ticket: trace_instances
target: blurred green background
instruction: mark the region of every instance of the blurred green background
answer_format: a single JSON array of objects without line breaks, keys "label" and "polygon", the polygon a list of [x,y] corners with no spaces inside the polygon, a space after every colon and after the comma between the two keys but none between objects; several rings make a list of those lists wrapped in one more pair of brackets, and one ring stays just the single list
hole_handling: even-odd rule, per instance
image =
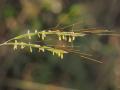
[{"label": "blurred green background", "polygon": [[[92,54],[92,58],[94,58],[103,62],[102,64],[85,59],[81,58],[79,54],[75,53],[64,54],[64,59],[62,60],[56,56],[53,56],[50,52],[40,53],[35,50],[31,53],[27,50],[21,50],[13,51],[13,48],[6,46],[0,47],[0,90],[120,90],[120,56],[119,37],[111,36],[98,36],[92,35],[94,36],[90,36],[78,38],[73,42],[73,46],[81,46],[79,47],[74,47],[73,49]],[[99,28],[104,28],[118,32],[120,28],[120,0],[0,0],[0,44],[7,40],[21,34],[26,33],[29,28],[32,33],[36,30],[41,31],[44,29],[48,30],[48,28],[54,28],[54,30],[61,28],[65,28],[64,31],[68,31],[75,30],[79,31],[80,29]],[[59,45],[64,44],[67,46],[69,43],[57,41],[55,37],[50,37],[45,41],[41,43],[49,45]],[[71,26],[74,24],[74,27]]]}]

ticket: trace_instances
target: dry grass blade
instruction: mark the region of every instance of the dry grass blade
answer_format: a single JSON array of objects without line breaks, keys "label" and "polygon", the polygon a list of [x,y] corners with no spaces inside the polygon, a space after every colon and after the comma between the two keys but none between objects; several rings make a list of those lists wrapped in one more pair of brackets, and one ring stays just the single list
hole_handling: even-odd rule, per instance
[{"label": "dry grass blade", "polygon": [[69,51],[69,49],[66,51],[70,52],[75,53],[80,55],[80,57],[93,61],[99,63],[104,63],[100,61],[95,59],[91,58],[92,55],[86,53],[82,53],[71,49]]},{"label": "dry grass blade", "polygon": [[95,59],[89,57],[83,56],[79,56],[81,57],[92,61],[100,63],[104,63],[101,61],[99,61]]}]

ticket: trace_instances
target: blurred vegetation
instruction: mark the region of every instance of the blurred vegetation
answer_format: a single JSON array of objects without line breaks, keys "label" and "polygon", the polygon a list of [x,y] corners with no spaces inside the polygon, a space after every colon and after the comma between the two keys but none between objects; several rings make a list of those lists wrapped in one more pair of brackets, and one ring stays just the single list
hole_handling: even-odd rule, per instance
[{"label": "blurred vegetation", "polygon": [[[52,56],[49,52],[43,53],[39,53],[34,50],[32,54],[27,50],[20,50],[14,51],[9,47],[5,46],[0,48],[0,90],[119,90],[120,88],[120,70],[119,72],[120,67],[119,62],[120,54],[119,41],[119,37],[107,36],[94,36],[91,35],[86,37],[78,38],[74,41],[73,46],[81,46],[79,47],[74,47],[73,49],[92,54],[95,59],[103,61],[103,65],[86,59],[81,58],[79,54],[74,53],[70,53],[65,55],[63,60],[61,60],[56,56]],[[104,28],[119,32],[120,20],[120,0],[1,0],[0,3],[0,42],[2,43],[7,40],[21,34],[26,33],[28,29],[33,33],[36,28],[38,31],[47,30],[50,28],[57,29],[62,28],[66,31],[76,30],[94,28]],[[49,37],[46,41],[42,42],[37,42],[35,43],[58,45],[63,45],[61,44],[69,45],[68,43],[59,41],[54,37]]]}]

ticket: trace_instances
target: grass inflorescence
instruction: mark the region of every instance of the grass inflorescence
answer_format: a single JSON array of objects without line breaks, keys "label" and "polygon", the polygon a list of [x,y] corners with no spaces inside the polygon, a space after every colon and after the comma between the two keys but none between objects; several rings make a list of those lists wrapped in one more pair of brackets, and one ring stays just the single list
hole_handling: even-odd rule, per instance
[{"label": "grass inflorescence", "polygon": [[[63,59],[63,55],[66,53],[73,52],[77,52],[73,50],[71,50],[59,49],[51,46],[41,45],[36,44],[32,43],[31,44],[31,39],[35,36],[36,36],[42,40],[44,41],[47,36],[52,35],[56,35],[59,41],[63,41],[62,40],[69,42],[73,42],[74,41],[76,37],[83,37],[89,34],[100,35],[117,35],[117,36],[120,34],[114,34],[113,32],[111,33],[112,32],[108,30],[96,29],[91,30],[87,29],[78,31],[77,32],[71,31],[65,32],[67,31],[60,31],[59,29],[57,30],[49,30],[45,31],[47,30],[39,31],[39,33],[36,29],[35,32],[30,32],[30,30],[28,30],[26,34],[23,34],[10,39],[7,41],[1,44],[0,45],[0,46],[9,45],[13,46],[14,51],[15,50],[18,49],[19,46],[21,49],[25,49],[23,48],[28,47],[31,53],[33,50],[31,49],[36,48],[37,48],[39,52],[42,51],[42,52],[47,51],[52,52],[53,55],[55,55],[55,54],[59,56],[62,60]],[[93,61],[95,61],[101,63],[103,62],[101,62],[96,60],[89,57],[84,54],[84,55],[78,52],[77,53],[81,54],[81,58],[82,57],[86,59],[89,59]],[[27,42],[20,41],[18,41],[24,38],[28,38],[29,42],[25,43]]]}]

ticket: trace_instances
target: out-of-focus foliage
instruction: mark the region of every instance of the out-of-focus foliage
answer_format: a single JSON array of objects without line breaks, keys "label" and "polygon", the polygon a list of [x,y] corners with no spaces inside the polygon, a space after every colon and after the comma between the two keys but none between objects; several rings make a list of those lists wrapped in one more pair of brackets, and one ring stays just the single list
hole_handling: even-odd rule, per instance
[{"label": "out-of-focus foliage", "polygon": [[[0,48],[0,90],[15,90],[19,89],[23,90],[27,89],[28,90],[43,90],[42,87],[46,90],[119,90],[120,82],[118,78],[120,77],[119,66],[120,61],[119,60],[120,49],[119,46],[119,37],[105,36],[95,36],[89,35],[89,36],[76,39],[73,44],[74,50],[80,50],[81,52],[85,52],[93,55],[92,57],[98,60],[102,60],[103,64],[96,63],[86,59],[81,58],[79,54],[75,53],[70,53],[65,55],[63,60],[60,60],[57,56],[53,56],[48,52],[44,53],[40,53],[33,50],[32,54],[28,50],[22,51],[23,50],[14,51],[6,46]],[[54,31],[60,28],[64,28],[63,31],[72,31],[70,30],[78,31],[81,29],[85,29],[96,28],[100,29],[100,27],[114,30],[119,31],[120,17],[120,1],[118,0],[1,0],[0,3],[0,42],[2,43],[7,40],[14,37],[24,33],[29,29],[32,33],[36,29],[41,32],[43,29],[47,30],[52,27]],[[46,45],[54,45],[58,47],[64,44],[66,46],[72,44],[70,43],[58,41],[56,37],[53,36],[46,39],[46,41],[42,42],[36,37],[32,41],[38,40],[35,43]],[[74,47],[78,45],[80,47]]]}]

